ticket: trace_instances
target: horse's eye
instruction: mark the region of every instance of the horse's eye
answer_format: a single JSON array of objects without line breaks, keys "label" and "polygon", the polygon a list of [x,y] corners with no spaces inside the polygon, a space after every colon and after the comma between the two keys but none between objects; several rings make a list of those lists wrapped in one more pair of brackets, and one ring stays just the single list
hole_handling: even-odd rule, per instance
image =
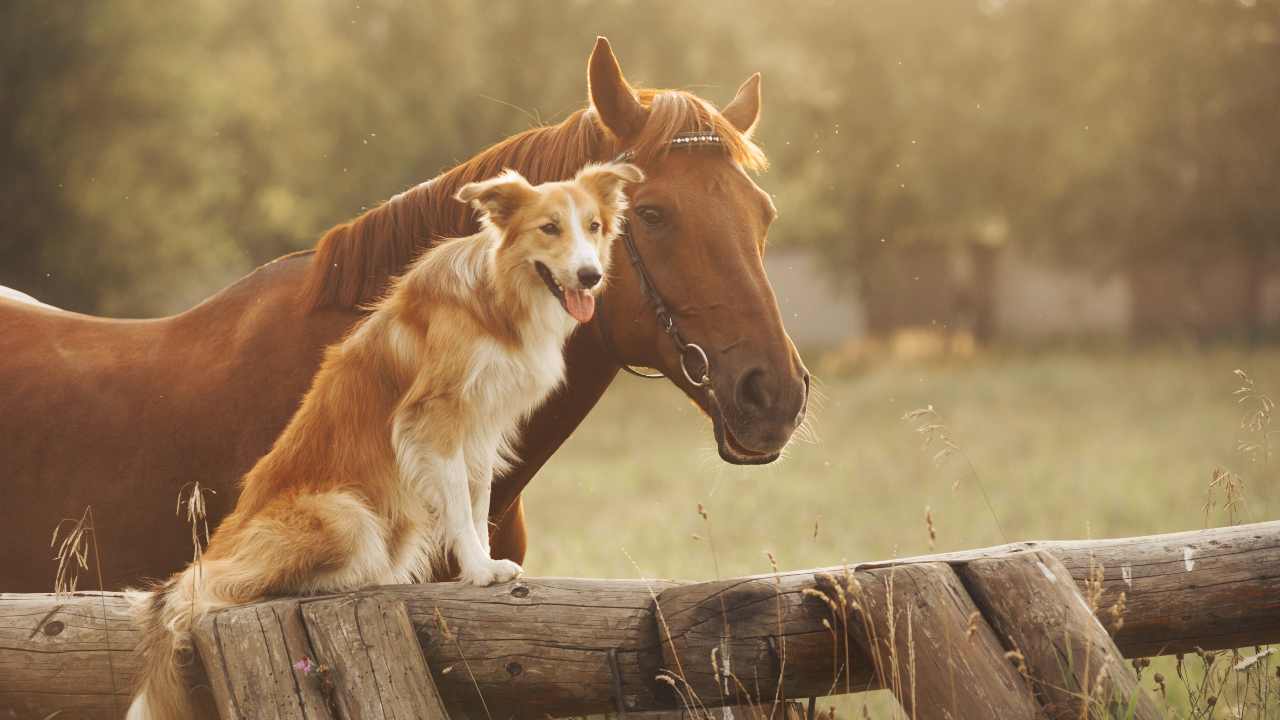
[{"label": "horse's eye", "polygon": [[663,220],[663,214],[660,209],[650,206],[640,206],[635,209],[635,213],[647,224],[653,226],[661,224]]},{"label": "horse's eye", "polygon": [[598,233],[601,228],[601,223],[594,221],[589,225],[589,232],[593,233]]},{"label": "horse's eye", "polygon": [[547,223],[538,228],[544,233],[548,235],[558,235],[560,231],[559,227],[554,223]]}]

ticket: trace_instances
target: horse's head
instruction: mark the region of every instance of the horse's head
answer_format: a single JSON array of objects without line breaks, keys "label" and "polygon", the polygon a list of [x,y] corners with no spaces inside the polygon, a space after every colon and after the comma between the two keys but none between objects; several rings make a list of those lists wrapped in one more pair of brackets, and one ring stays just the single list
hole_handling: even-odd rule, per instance
[{"label": "horse's head", "polygon": [[783,325],[777,303],[762,264],[767,232],[777,213],[770,198],[746,171],[764,167],[764,156],[749,140],[760,110],[760,75],[750,77],[721,112],[691,94],[675,91],[635,91],[628,85],[606,40],[599,39],[589,62],[590,100],[596,118],[645,171],[647,181],[632,187],[628,224],[632,248],[618,239],[610,283],[597,326],[620,362],[656,368],[673,381],[712,419],[720,457],[734,464],[761,464],[775,460],[805,417],[810,377]]}]

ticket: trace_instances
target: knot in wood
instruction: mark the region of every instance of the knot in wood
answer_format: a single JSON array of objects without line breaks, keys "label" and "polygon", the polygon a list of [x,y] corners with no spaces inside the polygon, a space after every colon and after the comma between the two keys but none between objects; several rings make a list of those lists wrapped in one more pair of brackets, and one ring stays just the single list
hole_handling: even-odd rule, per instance
[{"label": "knot in wood", "polygon": [[511,596],[518,598],[524,598],[528,596],[530,592],[529,587],[522,585],[517,585],[511,589]]},{"label": "knot in wood", "polygon": [[43,633],[48,636],[55,636],[59,634],[63,631],[65,626],[63,622],[55,620],[45,624],[42,629]]},{"label": "knot in wood", "polygon": [[513,677],[520,675],[523,671],[522,665],[519,662],[513,661],[508,663],[505,668],[509,674]]}]

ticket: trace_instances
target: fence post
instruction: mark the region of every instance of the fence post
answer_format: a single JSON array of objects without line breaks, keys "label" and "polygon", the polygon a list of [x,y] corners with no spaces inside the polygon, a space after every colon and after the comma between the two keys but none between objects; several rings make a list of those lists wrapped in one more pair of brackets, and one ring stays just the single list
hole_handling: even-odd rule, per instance
[{"label": "fence post", "polygon": [[334,720],[321,677],[294,666],[298,661],[315,655],[302,620],[297,599],[285,599],[226,609],[205,616],[193,628],[194,639],[207,674],[219,715],[224,720],[251,720],[255,718],[275,718],[279,720]]},{"label": "fence post", "polygon": [[990,623],[1021,657],[1032,684],[1052,720],[1079,719],[1087,704],[1089,718],[1133,718],[1137,720],[1157,720],[1165,716],[1141,688],[1112,639],[1061,562],[1047,552],[1034,552],[970,561],[960,571],[968,588]]},{"label": "fence post", "polygon": [[[1011,720],[1044,718],[1034,694],[1014,668],[991,627],[984,620],[951,567],[943,563],[924,563],[854,573],[850,576],[827,575],[822,585],[830,598],[832,581],[841,584],[847,612],[846,635],[873,661],[880,685],[891,690],[909,716],[921,720]],[[837,591],[832,599],[839,606],[841,592]]]},{"label": "fence post", "polygon": [[302,613],[317,653],[317,659],[330,667],[336,689],[334,700],[339,716],[345,720],[447,720],[448,715],[424,658],[414,629],[403,603],[374,592],[329,598],[303,603]]}]

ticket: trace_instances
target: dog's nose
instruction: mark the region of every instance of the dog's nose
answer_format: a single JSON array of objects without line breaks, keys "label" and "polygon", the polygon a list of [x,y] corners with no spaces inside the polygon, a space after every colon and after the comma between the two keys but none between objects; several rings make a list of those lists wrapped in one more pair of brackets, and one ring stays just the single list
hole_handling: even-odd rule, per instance
[{"label": "dog's nose", "polygon": [[597,268],[591,267],[584,267],[578,270],[577,275],[579,281],[583,289],[591,289],[599,283],[602,277],[601,273]]}]

